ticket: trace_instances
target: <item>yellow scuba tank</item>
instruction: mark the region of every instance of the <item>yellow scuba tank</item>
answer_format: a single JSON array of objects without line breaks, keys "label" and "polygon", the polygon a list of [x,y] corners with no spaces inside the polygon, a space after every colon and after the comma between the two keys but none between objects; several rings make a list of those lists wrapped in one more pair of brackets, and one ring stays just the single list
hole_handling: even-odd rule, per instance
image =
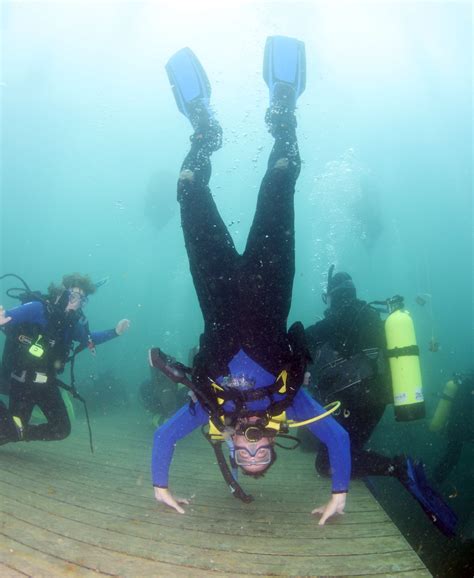
[{"label": "yellow scuba tank", "polygon": [[451,412],[452,407],[452,403],[458,391],[458,383],[453,379],[446,383],[437,406],[429,427],[431,432],[440,432],[446,424]]},{"label": "yellow scuba tank", "polygon": [[425,407],[422,386],[422,381],[419,358],[419,349],[416,342],[414,326],[411,316],[404,308],[403,297],[397,296],[387,301],[390,313],[385,322],[385,333],[387,345],[387,356],[389,360],[393,391],[395,415],[396,421],[410,421],[425,417]]}]

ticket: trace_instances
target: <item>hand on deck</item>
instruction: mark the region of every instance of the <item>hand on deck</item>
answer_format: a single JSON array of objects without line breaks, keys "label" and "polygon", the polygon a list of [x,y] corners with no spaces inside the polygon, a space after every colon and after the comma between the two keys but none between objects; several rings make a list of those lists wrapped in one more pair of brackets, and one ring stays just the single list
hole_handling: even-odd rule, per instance
[{"label": "hand on deck", "polygon": [[176,510],[179,513],[184,515],[185,511],[179,504],[189,504],[189,500],[185,499],[178,498],[174,498],[170,491],[166,488],[155,487],[154,490],[155,497],[157,501],[163,503],[168,506]]},{"label": "hand on deck", "polygon": [[321,518],[318,525],[324,525],[328,518],[329,518],[335,514],[344,514],[344,510],[346,502],[347,493],[340,493],[336,494],[332,494],[331,500],[325,505],[312,510],[312,514],[321,514]]}]

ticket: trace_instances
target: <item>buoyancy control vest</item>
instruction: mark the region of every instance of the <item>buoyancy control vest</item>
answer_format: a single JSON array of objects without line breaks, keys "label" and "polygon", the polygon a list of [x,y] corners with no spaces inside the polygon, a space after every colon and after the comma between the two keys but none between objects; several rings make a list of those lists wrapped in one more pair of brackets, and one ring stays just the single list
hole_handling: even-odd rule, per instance
[{"label": "buoyancy control vest", "polygon": [[[158,348],[154,348],[149,351],[150,365],[160,370],[172,381],[186,385],[192,392],[192,400],[200,402],[208,413],[216,428],[222,430],[224,426],[221,419],[224,415],[230,423],[237,417],[247,415],[276,416],[285,411],[291,404],[303,382],[306,365],[311,360],[306,344],[303,325],[298,322],[293,325],[288,332],[289,353],[288,362],[281,370],[274,381],[263,387],[247,388],[223,388],[216,384],[215,378],[205,374],[205,365],[203,356],[197,355],[194,360],[193,368],[185,366]],[[250,410],[246,407],[250,402],[268,397],[267,409],[260,411]],[[232,402],[234,409],[229,411],[225,402]],[[233,373],[228,369],[228,374]],[[269,374],[262,368],[265,373]]]},{"label": "buoyancy control vest", "polygon": [[[316,336],[315,348],[311,352],[314,364],[311,369],[313,380],[318,388],[318,394],[325,404],[337,398],[342,391],[356,388],[362,384],[366,386],[371,383],[380,389],[386,389],[388,378],[387,365],[384,360],[384,325],[379,313],[366,302],[354,299],[339,310],[328,314],[325,320],[321,322],[324,326],[324,335],[319,343]],[[386,393],[380,391],[376,394],[383,396],[386,402],[390,401]]]},{"label": "buoyancy control vest", "polygon": [[6,340],[3,355],[2,363],[5,373],[13,374],[19,376],[26,370],[26,380],[30,380],[35,373],[40,373],[45,375],[50,379],[63,372],[65,365],[69,358],[71,343],[70,336],[77,322],[88,323],[81,312],[72,312],[66,313],[58,307],[45,300],[41,300],[47,322],[46,328],[36,323],[23,323],[6,327]]},{"label": "buoyancy control vest", "polygon": [[[203,356],[194,364],[192,379],[197,397],[208,410],[215,425],[220,422],[220,418],[225,414],[227,420],[231,422],[236,418],[248,415],[277,416],[286,410],[291,404],[303,382],[306,366],[311,360],[305,337],[303,325],[299,322],[295,322],[287,332],[288,344],[288,354],[274,382],[264,387],[248,388],[226,388],[216,387],[216,382],[205,373],[206,360]],[[269,400],[265,410],[254,410],[248,408],[248,403],[265,398]],[[223,409],[227,402],[232,402],[234,410]]]}]

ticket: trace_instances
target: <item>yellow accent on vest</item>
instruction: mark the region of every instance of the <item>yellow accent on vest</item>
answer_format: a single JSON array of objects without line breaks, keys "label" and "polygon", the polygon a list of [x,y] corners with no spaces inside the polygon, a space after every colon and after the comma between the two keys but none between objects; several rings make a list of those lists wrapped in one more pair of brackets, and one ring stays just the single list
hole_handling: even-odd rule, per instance
[{"label": "yellow accent on vest", "polygon": [[[278,433],[280,430],[282,425],[286,423],[287,419],[286,416],[286,412],[281,412],[278,416],[274,416],[270,417],[266,428],[275,430]],[[218,429],[210,419],[209,422],[209,429],[208,434],[211,440],[220,441],[224,441],[224,437],[221,431],[218,430]],[[224,425],[224,418],[223,416],[219,417]]]},{"label": "yellow accent on vest", "polygon": [[287,389],[286,387],[288,374],[286,370],[283,370],[278,376],[276,381],[280,380],[281,379],[283,383],[282,387],[278,390],[278,393],[282,394],[286,393]]},{"label": "yellow accent on vest", "polygon": [[271,416],[268,423],[266,427],[269,429],[273,429],[277,431],[278,432],[281,428],[282,424],[283,424],[287,423],[286,412],[284,411],[278,415],[274,416]]},{"label": "yellow accent on vest", "polygon": [[[269,417],[269,421],[266,427],[274,430],[278,433],[280,431],[282,424],[285,424],[287,420],[285,411],[277,415]],[[208,434],[212,440],[224,440],[224,436],[213,423],[212,420],[209,420],[209,430]],[[282,386],[277,390],[279,394],[285,394],[287,390],[287,385],[288,373],[286,370],[282,370],[275,381],[276,384],[280,379],[282,382]],[[215,392],[224,391],[224,388],[212,381],[211,384]],[[217,397],[217,401],[220,406],[226,401],[223,398]],[[223,416],[219,417],[224,425],[224,418]]]},{"label": "yellow accent on vest", "polygon": [[[212,380],[211,384],[215,391],[216,392],[220,391],[224,391],[224,388],[223,388],[213,381]],[[216,397],[216,398],[218,405],[222,405],[225,403],[225,399],[218,397]]]},{"label": "yellow accent on vest", "polygon": [[[216,427],[212,421],[213,420],[209,420],[209,430],[208,434],[211,439],[211,440],[222,441],[224,440],[224,437],[221,431]],[[224,418],[222,415],[220,418],[222,422],[223,424],[224,422]]]}]

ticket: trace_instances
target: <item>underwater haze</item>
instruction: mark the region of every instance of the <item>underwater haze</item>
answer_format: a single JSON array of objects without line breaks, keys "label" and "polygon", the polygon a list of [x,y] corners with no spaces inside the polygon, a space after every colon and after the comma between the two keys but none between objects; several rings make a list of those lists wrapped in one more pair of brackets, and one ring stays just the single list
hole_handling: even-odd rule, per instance
[{"label": "underwater haze", "polygon": [[[55,2],[3,0],[1,7],[1,274],[17,273],[34,289],[45,290],[51,281],[58,283],[66,272],[81,271],[96,280],[109,276],[111,280],[91,298],[86,311],[92,331],[114,327],[121,317],[132,320],[128,334],[100,348],[95,358],[84,353],[76,363],[77,383],[111,370],[122,378],[132,397],[148,373],[146,349],[158,345],[187,363],[188,350],[197,344],[203,323],[188,267],[176,198],[176,178],[189,144],[190,122],[177,111],[164,66],[171,55],[184,46],[190,46],[204,65],[212,85],[212,104],[224,131],[224,147],[214,155],[211,186],[218,207],[240,250],[244,248],[272,141],[263,121],[269,95],[261,73],[266,36],[280,34],[299,38],[306,43],[307,86],[297,105],[298,133],[303,165],[296,196],[296,274],[290,323],[299,319],[307,326],[323,315],[322,297],[330,264],[352,275],[360,297],[369,301],[401,294],[415,321],[429,415],[436,404],[434,396],[453,372],[474,368],[473,284],[472,89],[472,2],[273,2],[245,1]],[[16,303],[4,294],[13,281],[2,282],[0,303],[9,308]]]}]

